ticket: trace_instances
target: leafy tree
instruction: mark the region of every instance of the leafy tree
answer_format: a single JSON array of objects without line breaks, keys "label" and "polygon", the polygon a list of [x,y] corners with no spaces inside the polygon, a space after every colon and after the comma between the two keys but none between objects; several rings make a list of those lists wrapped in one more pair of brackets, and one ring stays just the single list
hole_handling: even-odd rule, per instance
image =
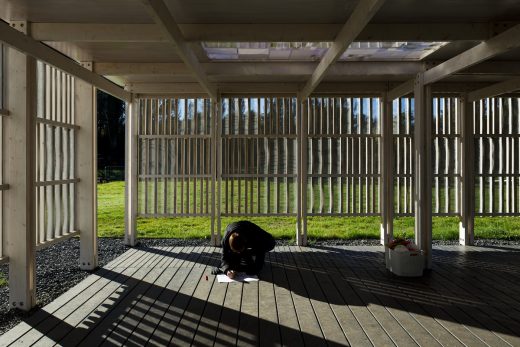
[{"label": "leafy tree", "polygon": [[98,150],[98,168],[102,169],[106,166],[124,166],[125,140],[125,106],[124,102],[99,90],[97,92],[97,116]]}]

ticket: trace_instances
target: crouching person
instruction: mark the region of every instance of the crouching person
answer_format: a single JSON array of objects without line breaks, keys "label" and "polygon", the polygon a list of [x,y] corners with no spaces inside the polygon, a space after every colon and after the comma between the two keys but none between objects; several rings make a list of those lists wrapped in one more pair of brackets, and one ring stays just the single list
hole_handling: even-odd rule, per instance
[{"label": "crouching person", "polygon": [[214,273],[225,273],[229,278],[234,278],[237,272],[244,272],[249,275],[257,275],[264,265],[265,253],[271,251],[275,246],[275,241],[273,236],[252,222],[246,221],[233,222],[227,226],[225,235],[222,241],[222,255],[220,267],[214,270]]}]

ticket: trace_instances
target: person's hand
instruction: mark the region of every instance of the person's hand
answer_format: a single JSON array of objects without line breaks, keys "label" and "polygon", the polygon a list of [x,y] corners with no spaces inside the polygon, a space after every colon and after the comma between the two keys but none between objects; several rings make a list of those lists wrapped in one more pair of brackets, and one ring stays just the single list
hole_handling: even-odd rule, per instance
[{"label": "person's hand", "polygon": [[228,270],[227,272],[227,276],[231,279],[232,279],[236,276],[236,272],[233,270]]}]

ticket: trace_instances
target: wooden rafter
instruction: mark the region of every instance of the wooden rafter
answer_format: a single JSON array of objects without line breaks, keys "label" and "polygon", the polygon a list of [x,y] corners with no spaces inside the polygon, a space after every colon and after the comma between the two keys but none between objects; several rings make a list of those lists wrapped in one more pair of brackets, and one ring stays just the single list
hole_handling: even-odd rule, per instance
[{"label": "wooden rafter", "polygon": [[[424,72],[424,84],[429,84],[434,83],[442,79],[467,68],[498,55],[509,51],[520,46],[520,24],[518,24],[496,36],[464,52],[429,70]],[[394,98],[410,93],[413,89],[413,80],[410,80],[393,89],[388,93]]]},{"label": "wooden rafter", "polygon": [[308,97],[322,80],[329,69],[345,51],[349,45],[353,42],[361,31],[383,4],[385,0],[363,0],[365,1],[360,1],[347,21],[338,34],[335,40],[316,68],[311,77],[303,88],[300,93],[300,97],[304,99]]},{"label": "wooden rafter", "polygon": [[[230,24],[212,24],[177,24],[187,42],[198,41],[236,41],[255,42],[259,41],[290,42],[304,41],[308,42],[333,41],[343,24],[271,24]],[[80,23],[31,23],[31,31],[34,38],[41,41],[96,42],[165,42],[169,39],[156,24]],[[356,39],[362,41],[445,41],[468,40],[488,40],[495,27],[494,23],[451,23],[369,23],[361,31]]]},{"label": "wooden rafter", "polygon": [[90,71],[71,59],[64,55],[40,42],[33,39],[11,27],[7,23],[0,21],[0,41],[11,47],[57,68],[88,83],[118,98],[126,101],[130,100],[131,95],[122,88],[118,86],[101,76]]},{"label": "wooden rafter", "polygon": [[183,61],[191,70],[197,80],[211,97],[212,98],[217,99],[217,88],[209,82],[207,76],[203,70],[193,51],[185,40],[180,29],[163,0],[142,0],[150,15],[159,26],[167,35],[171,43],[175,45],[179,56]]}]

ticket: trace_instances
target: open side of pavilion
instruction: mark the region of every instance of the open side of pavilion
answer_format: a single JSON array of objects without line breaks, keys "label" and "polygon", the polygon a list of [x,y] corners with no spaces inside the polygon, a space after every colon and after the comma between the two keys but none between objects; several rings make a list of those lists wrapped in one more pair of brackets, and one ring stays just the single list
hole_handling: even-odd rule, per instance
[{"label": "open side of pavilion", "polygon": [[216,246],[220,243],[222,217],[293,216],[297,246],[307,246],[307,216],[351,216],[381,215],[381,244],[393,239],[394,216],[415,216],[415,240],[425,255],[424,269],[434,269],[432,246],[432,215],[452,215],[460,218],[460,245],[473,245],[475,215],[512,216],[520,215],[520,99],[516,93],[520,88],[520,4],[509,1],[474,1],[470,7],[463,1],[322,1],[304,0],[295,5],[268,0],[256,3],[163,0],[23,1],[0,0],[1,81],[0,86],[0,261],[9,263],[10,306],[27,310],[35,305],[35,250],[79,235],[81,242],[80,268],[90,270],[97,268],[96,191],[96,88],[126,101],[126,220],[125,243],[134,247],[137,240],[136,217],[168,217],[201,216],[211,218],[211,243]]}]

